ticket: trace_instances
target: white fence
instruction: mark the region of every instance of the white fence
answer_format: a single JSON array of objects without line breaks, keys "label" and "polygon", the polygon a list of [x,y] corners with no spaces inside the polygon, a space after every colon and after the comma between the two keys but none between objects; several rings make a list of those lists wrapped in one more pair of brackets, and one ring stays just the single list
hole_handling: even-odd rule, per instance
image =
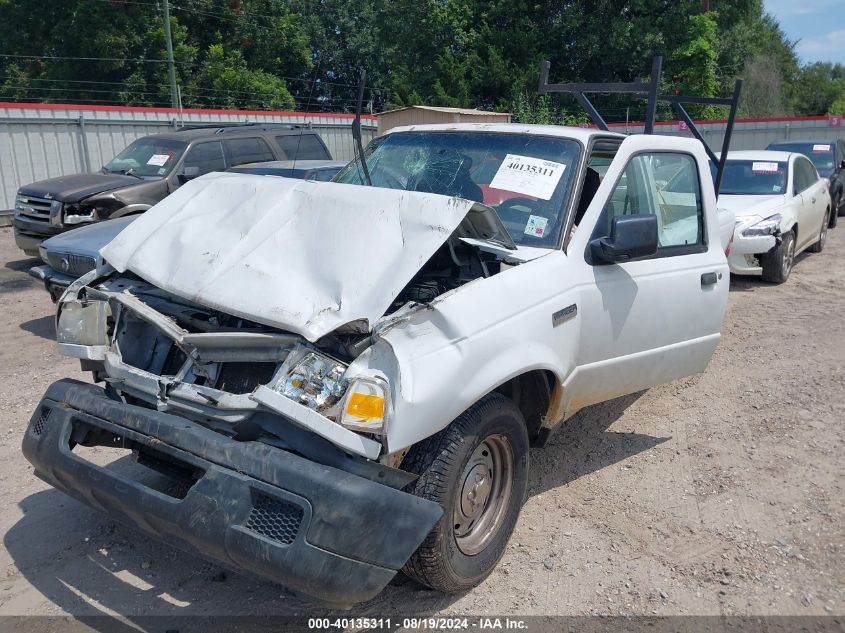
[{"label": "white fence", "polygon": [[[312,128],[320,134],[335,159],[350,160],[353,156],[352,115],[339,114],[210,110],[184,110],[107,106],[0,103],[0,210],[13,209],[16,192],[19,186],[43,179],[76,173],[96,171],[136,138],[175,129],[179,125],[250,123],[298,124]],[[365,145],[376,133],[375,117],[365,116],[362,121],[362,140]]]}]

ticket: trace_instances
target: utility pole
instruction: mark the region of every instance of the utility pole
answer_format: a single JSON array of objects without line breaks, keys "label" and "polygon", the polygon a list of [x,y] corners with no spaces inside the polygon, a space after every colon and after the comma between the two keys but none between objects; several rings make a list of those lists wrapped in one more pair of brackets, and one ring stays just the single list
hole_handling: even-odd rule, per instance
[{"label": "utility pole", "polygon": [[171,93],[171,102],[174,109],[178,108],[179,104],[177,93],[175,70],[171,33],[170,17],[169,10],[169,0],[163,0],[163,9],[164,27],[166,42],[168,68]]}]

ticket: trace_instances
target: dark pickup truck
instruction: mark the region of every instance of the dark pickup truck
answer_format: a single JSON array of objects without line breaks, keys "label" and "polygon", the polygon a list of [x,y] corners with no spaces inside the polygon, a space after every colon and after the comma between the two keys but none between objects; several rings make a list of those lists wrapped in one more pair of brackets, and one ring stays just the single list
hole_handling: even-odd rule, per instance
[{"label": "dark pickup truck", "polygon": [[238,126],[185,128],[168,133],[147,136],[135,140],[97,173],[68,175],[36,182],[19,188],[15,203],[14,230],[16,243],[27,255],[38,256],[38,246],[44,239],[88,223],[142,213],[174,191],[187,181],[211,171],[223,171],[236,165],[273,160],[326,160],[332,157],[319,135],[314,131],[291,125],[236,125]]}]

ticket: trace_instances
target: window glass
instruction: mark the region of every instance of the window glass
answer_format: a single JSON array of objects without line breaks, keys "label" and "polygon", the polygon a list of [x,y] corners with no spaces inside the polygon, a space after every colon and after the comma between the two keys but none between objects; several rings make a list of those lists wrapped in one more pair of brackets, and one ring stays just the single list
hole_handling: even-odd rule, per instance
[{"label": "window glass", "polygon": [[112,173],[128,173],[143,177],[160,177],[166,175],[178,161],[187,144],[183,141],[152,136],[140,138],[129,145],[107,164],[103,167],[104,171]]},{"label": "window glass", "polygon": [[277,136],[276,140],[288,160],[319,160],[330,159],[329,155],[317,136],[308,132],[303,134],[294,134],[282,136]]},{"label": "window glass", "polygon": [[704,245],[704,218],[698,170],[694,157],[685,154],[667,153],[652,153],[638,155],[632,158],[615,187],[603,213],[603,224],[599,233],[609,235],[613,218],[626,215],[641,214],[652,214],[658,217],[658,249],[682,246]]},{"label": "window glass", "polygon": [[834,170],[834,144],[829,141],[809,142],[784,142],[774,143],[769,146],[769,149],[773,150],[799,153],[809,158],[821,174],[827,176]]},{"label": "window glass", "polygon": [[725,164],[720,191],[720,195],[782,195],[786,194],[787,174],[787,163],[783,162],[763,160],[728,160]]},{"label": "window glass", "polygon": [[[580,146],[568,139],[530,134],[517,134],[494,132],[432,131],[408,131],[391,133],[373,140],[365,151],[366,162],[373,186],[454,196],[479,202],[494,208],[516,245],[556,248],[563,225],[564,210],[570,197],[574,172],[580,157]],[[356,160],[348,165],[336,176],[335,182],[360,185],[364,180],[362,165]]]},{"label": "window glass", "polygon": [[202,175],[214,171],[224,171],[225,165],[221,143],[217,141],[196,144],[191,148],[185,158],[183,167],[197,167],[199,171],[198,175]]},{"label": "window glass", "polygon": [[795,162],[795,173],[794,177],[795,185],[795,190],[798,194],[813,185],[817,179],[816,177],[816,173],[812,165],[805,158],[798,158]]},{"label": "window glass", "polygon": [[229,139],[224,141],[226,151],[229,158],[229,162],[231,166],[247,163],[270,161],[274,160],[275,158],[266,142],[260,138],[238,138],[236,139]]}]

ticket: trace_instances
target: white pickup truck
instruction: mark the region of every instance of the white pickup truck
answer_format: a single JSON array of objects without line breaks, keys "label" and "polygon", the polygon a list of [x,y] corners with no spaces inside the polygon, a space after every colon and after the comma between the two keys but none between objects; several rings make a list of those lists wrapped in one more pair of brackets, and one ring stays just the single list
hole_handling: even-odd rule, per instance
[{"label": "white pickup truck", "polygon": [[[62,491],[176,545],[337,605],[350,605],[375,596],[400,569],[427,586],[444,591],[462,591],[483,581],[503,554],[525,498],[530,444],[539,444],[581,408],[705,370],[718,342],[730,284],[725,250],[734,222],[719,223],[707,154],[699,141],[674,137],[621,135],[590,129],[511,124],[420,126],[390,130],[329,184],[241,174],[209,174],[187,184],[136,220],[101,251],[106,263],[72,284],[58,304],[57,331],[60,351],[77,358],[102,387],[68,379],[51,385],[33,415],[22,446],[37,475]],[[171,483],[154,487],[88,461],[78,446],[132,447],[137,459]]]}]

